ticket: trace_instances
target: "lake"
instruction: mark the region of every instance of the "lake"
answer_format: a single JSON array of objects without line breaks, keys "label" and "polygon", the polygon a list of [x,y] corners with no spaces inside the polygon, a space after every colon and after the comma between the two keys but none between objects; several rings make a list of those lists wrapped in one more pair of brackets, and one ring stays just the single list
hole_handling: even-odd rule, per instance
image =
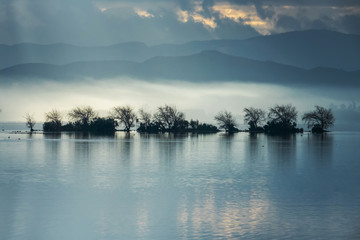
[{"label": "lake", "polygon": [[127,134],[119,132],[112,136],[100,136],[76,133],[48,134],[13,134],[4,130],[0,135],[0,238],[8,240],[17,239],[57,240],[104,239],[360,239],[360,133],[334,132],[321,135],[306,133],[284,137],[259,134],[239,133],[229,136],[222,133],[206,135],[179,135],[165,134],[143,135],[136,133]]}]

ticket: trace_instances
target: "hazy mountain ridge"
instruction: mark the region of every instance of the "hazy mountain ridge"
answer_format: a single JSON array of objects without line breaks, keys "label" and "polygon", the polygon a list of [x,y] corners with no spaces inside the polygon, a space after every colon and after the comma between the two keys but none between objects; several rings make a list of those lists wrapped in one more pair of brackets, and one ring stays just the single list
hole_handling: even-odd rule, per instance
[{"label": "hazy mountain ridge", "polygon": [[214,51],[203,51],[202,53],[186,56],[170,57],[155,57],[140,63],[125,61],[106,61],[80,62],[63,65],[56,65],[37,63],[27,64],[23,64],[0,70],[0,80],[3,84],[10,83],[21,82],[27,79],[31,78],[54,79],[60,81],[64,81],[85,78],[111,78],[124,76],[147,80],[155,80],[159,79],[168,80],[184,80],[194,82],[219,82],[223,81],[246,82],[277,84],[287,86],[291,85],[312,86],[323,86],[360,87],[360,71],[355,71],[349,72],[337,69],[325,68],[317,68],[309,70],[299,68],[267,61],[267,62],[248,59],[229,55]]},{"label": "hazy mountain ridge", "polygon": [[51,79],[55,80],[64,81],[71,80],[77,78],[89,77],[98,78],[96,77],[103,78],[112,77],[126,74],[126,69],[133,69],[136,64],[135,62],[125,61],[118,61],[96,61],[78,62],[62,65],[58,65],[42,63],[33,63],[21,64],[0,70],[0,82],[5,83],[17,82],[21,82],[27,79],[41,78],[42,79]]},{"label": "hazy mountain ridge", "polygon": [[44,45],[25,43],[14,45],[0,45],[0,68],[5,68],[19,64],[30,63],[45,63],[62,65],[82,61],[97,61],[120,60],[126,60],[137,61],[151,57],[150,51],[149,47],[142,43],[134,42],[125,43],[109,46],[87,47],[83,47],[59,43],[57,44]]},{"label": "hazy mountain ridge", "polygon": [[26,43],[14,45],[0,45],[0,68],[4,68],[24,63],[37,63],[66,64],[74,62],[85,61],[123,60],[130,61],[141,62],[157,56],[183,56],[195,54],[205,50],[214,50],[231,55],[243,57],[263,61],[271,61],[280,63],[309,69],[317,67],[327,67],[343,69],[349,71],[356,70],[360,70],[360,35],[354,35],[322,30],[310,30],[306,31],[291,32],[273,35],[256,37],[244,40],[222,40],[196,41],[183,44],[166,44],[154,46],[148,46],[143,43],[137,42],[131,42],[118,44],[109,46],[87,47],[82,47],[65,44],[60,44],[42,45]]}]

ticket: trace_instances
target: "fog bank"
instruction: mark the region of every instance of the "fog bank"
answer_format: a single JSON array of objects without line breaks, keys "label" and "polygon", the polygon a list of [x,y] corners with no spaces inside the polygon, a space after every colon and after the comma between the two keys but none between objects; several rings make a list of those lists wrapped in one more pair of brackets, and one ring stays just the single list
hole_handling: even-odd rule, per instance
[{"label": "fog bank", "polygon": [[24,121],[23,116],[27,113],[33,114],[38,123],[44,121],[44,113],[54,108],[60,110],[65,116],[69,110],[76,106],[90,105],[103,116],[107,116],[113,107],[119,105],[130,105],[137,109],[142,108],[155,112],[157,107],[165,104],[176,105],[178,109],[185,112],[187,119],[198,119],[203,122],[212,123],[214,115],[219,111],[228,110],[235,114],[239,123],[243,123],[242,116],[243,107],[258,107],[266,109],[276,104],[286,104],[290,103],[296,106],[299,112],[298,122],[301,123],[300,117],[304,111],[310,110],[317,104],[325,107],[346,105],[359,102],[359,93],[357,89],[351,91],[338,89],[291,89],[275,85],[238,83],[195,83],[167,81],[148,82],[127,78],[89,80],[75,83],[63,83],[48,81],[37,84],[12,85],[0,88],[0,106],[2,110],[0,117],[0,122],[19,121]]}]

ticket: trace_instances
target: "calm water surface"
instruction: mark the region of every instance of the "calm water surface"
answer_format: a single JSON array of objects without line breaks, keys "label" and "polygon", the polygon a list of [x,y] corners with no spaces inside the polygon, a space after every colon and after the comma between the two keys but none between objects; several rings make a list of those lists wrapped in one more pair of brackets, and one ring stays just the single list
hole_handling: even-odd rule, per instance
[{"label": "calm water surface", "polygon": [[113,136],[93,136],[69,133],[57,134],[11,134],[3,131],[0,135],[0,239],[74,240],[87,239],[360,239],[360,133],[330,133],[323,135],[314,135],[307,133],[285,137],[258,135],[252,136],[247,133],[240,133],[230,136],[222,134],[204,135],[146,135],[117,133]]}]

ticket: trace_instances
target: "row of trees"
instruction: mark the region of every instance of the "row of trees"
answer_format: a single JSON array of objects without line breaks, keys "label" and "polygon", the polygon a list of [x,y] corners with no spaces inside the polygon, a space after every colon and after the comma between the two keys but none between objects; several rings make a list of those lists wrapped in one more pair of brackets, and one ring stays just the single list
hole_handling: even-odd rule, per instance
[{"label": "row of trees", "polygon": [[[132,106],[118,106],[113,108],[109,116],[105,118],[101,118],[90,106],[82,107],[77,107],[71,110],[67,115],[70,121],[63,126],[62,121],[63,117],[58,110],[53,110],[45,114],[46,120],[43,125],[43,131],[79,131],[102,132],[112,132],[116,131],[116,127],[123,127],[122,130],[128,132],[136,125],[138,126],[137,130],[140,132],[148,132],[152,133],[165,132],[215,132],[219,131],[216,126],[209,124],[201,123],[197,120],[190,120],[190,122],[185,119],[185,114],[179,111],[173,106],[166,105],[158,108],[155,114],[148,112],[141,108],[137,114]],[[27,117],[27,123],[34,122],[33,118],[29,116],[29,120]]]},{"label": "row of trees", "polygon": [[[296,128],[297,122],[298,112],[295,107],[290,104],[286,105],[276,105],[270,108],[266,119],[266,112],[259,108],[245,108],[244,111],[245,113],[244,120],[249,126],[249,131],[254,132],[278,133],[297,132],[301,132],[304,130]],[[315,106],[315,110],[307,112],[302,116],[302,120],[306,123],[309,129],[311,128],[312,132],[323,132],[334,125],[335,119],[331,109],[327,109],[323,107],[319,106]],[[267,120],[267,122],[264,126],[260,126],[260,125]]]},{"label": "row of trees", "polygon": [[[137,113],[131,106],[118,106],[113,108],[109,116],[105,118],[101,118],[90,106],[73,108],[67,115],[70,120],[67,124],[63,125],[63,115],[57,110],[53,110],[45,114],[46,120],[43,126],[44,131],[81,131],[104,132],[112,132],[116,131],[116,127],[122,127],[123,130],[128,132],[137,125],[138,132],[148,132],[152,133],[165,132],[215,132],[219,131],[217,126],[200,122],[196,120],[187,121],[183,112],[177,110],[175,106],[165,105],[157,108],[157,111],[153,114],[141,108]],[[276,105],[270,108],[267,114],[265,110],[258,108],[244,108],[244,122],[249,125],[248,131],[253,132],[264,132],[269,134],[302,132],[303,130],[296,127],[298,114],[296,108],[290,104],[286,105]],[[313,132],[322,132],[334,125],[335,119],[331,110],[316,105],[314,110],[306,113],[302,116],[302,120],[311,128]],[[225,111],[219,113],[214,117],[219,127],[230,133],[239,131],[237,127],[237,122],[231,112]],[[26,116],[28,126],[32,131],[35,123],[32,117],[28,113]]]},{"label": "row of trees", "polygon": [[[280,133],[295,132],[302,132],[303,129],[296,128],[297,122],[298,112],[295,107],[290,104],[285,105],[276,105],[270,108],[267,114],[263,109],[257,108],[245,108],[244,111],[245,113],[244,120],[249,126],[249,131],[252,132]],[[302,120],[306,123],[308,128],[312,130],[312,132],[323,132],[334,125],[335,119],[331,109],[327,109],[323,107],[319,106],[315,106],[314,110],[307,112],[302,116]],[[267,120],[266,124],[262,127],[261,125]]]}]

